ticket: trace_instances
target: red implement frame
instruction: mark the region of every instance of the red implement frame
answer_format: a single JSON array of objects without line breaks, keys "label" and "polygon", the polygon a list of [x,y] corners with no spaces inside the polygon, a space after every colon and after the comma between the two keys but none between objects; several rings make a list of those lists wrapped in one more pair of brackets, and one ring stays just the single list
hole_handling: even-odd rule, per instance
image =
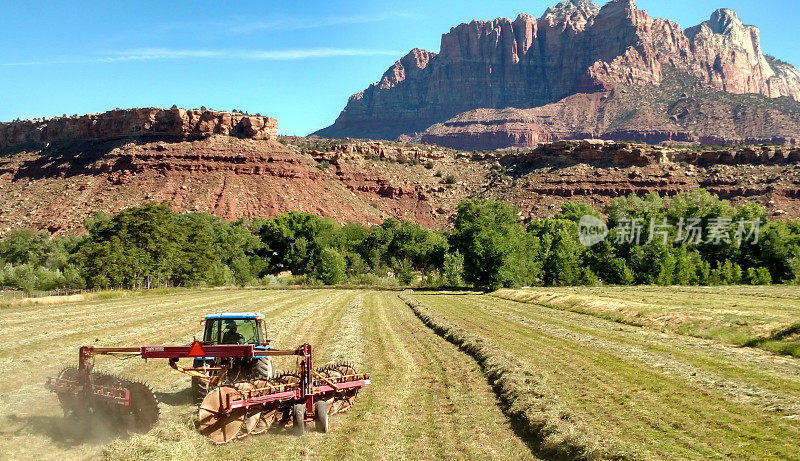
[{"label": "red implement frame", "polygon": [[[244,358],[258,356],[287,356],[292,355],[301,357],[300,368],[300,385],[286,391],[285,386],[277,386],[255,395],[251,392],[239,392],[229,395],[226,407],[228,412],[241,408],[247,408],[254,405],[278,402],[293,402],[305,404],[305,421],[312,421],[314,417],[314,400],[337,392],[355,389],[371,384],[369,374],[362,373],[340,377],[333,381],[318,375],[313,371],[312,350],[311,345],[305,344],[294,350],[256,350],[254,345],[202,345],[202,357],[225,358]],[[176,364],[179,359],[195,357],[189,353],[196,344],[186,346],[97,347],[91,346],[82,346],[79,351],[79,364],[77,381],[55,378],[48,379],[47,385],[53,392],[69,392],[88,401],[90,397],[103,399],[128,407],[130,396],[128,389],[120,388],[109,388],[94,384],[92,376],[93,357],[97,355],[138,355],[145,359],[169,359],[170,365],[177,369]]]},{"label": "red implement frame", "polygon": [[313,357],[311,345],[305,344],[289,355],[296,355],[302,357],[300,364],[300,383],[296,388],[289,390],[284,390],[280,387],[270,388],[270,393],[258,395],[258,391],[232,393],[227,396],[228,401],[226,407],[228,412],[241,408],[247,408],[251,406],[271,403],[292,401],[305,404],[305,420],[309,422],[314,420],[314,404],[315,400],[329,395],[333,393],[360,388],[371,383],[370,374],[363,373],[350,375],[336,378],[335,381],[316,375],[313,370]]}]

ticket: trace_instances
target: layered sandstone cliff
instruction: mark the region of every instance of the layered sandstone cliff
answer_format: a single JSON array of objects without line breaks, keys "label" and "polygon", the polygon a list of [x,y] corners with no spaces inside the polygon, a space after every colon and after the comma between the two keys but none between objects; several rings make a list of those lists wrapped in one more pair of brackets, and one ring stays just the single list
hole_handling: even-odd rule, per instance
[{"label": "layered sandstone cliff", "polygon": [[99,114],[90,114],[79,116],[19,121],[0,123],[0,148],[31,144],[36,145],[62,140],[97,140],[139,137],[181,139],[195,139],[217,134],[260,140],[275,140],[277,136],[277,120],[273,118],[209,110],[160,109],[156,108],[139,108],[123,110],[114,110]]},{"label": "layered sandstone cliff", "polygon": [[82,221],[97,211],[111,212],[153,201],[168,201],[175,211],[204,211],[227,219],[267,217],[296,209],[333,218],[340,222],[380,223],[389,216],[447,229],[460,201],[475,196],[499,200],[519,207],[524,218],[553,216],[566,200],[578,200],[600,207],[615,197],[653,192],[669,195],[702,187],[738,203],[745,201],[762,203],[773,216],[800,218],[800,148],[768,145],[737,148],[706,148],[668,147],[596,140],[562,141],[523,151],[474,153],[406,143],[306,138],[280,138],[280,142],[215,135],[200,140],[172,142],[123,139],[59,142],[42,149],[21,150],[0,158],[0,236],[16,226],[45,230],[55,234],[81,232]]},{"label": "layered sandstone cliff", "polygon": [[[674,22],[651,17],[637,8],[632,0],[614,0],[601,8],[587,0],[570,0],[549,8],[540,19],[521,14],[514,20],[499,18],[492,21],[475,21],[457,26],[442,36],[439,54],[415,49],[386,72],[380,82],[353,96],[334,124],[317,133],[329,137],[364,137],[389,139],[424,131],[434,124],[444,122],[464,112],[477,109],[534,108],[558,102],[576,94],[607,93],[615,89],[642,86],[660,87],[674,70],[699,80],[703,86],[734,94],[756,93],[769,98],[787,97],[800,101],[800,74],[794,67],[763,54],[757,27],[744,25],[733,10],[716,10],[708,21],[684,31]],[[768,126],[755,128],[758,140],[786,136]],[[687,133],[699,137],[715,133],[690,128]],[[620,131],[636,131],[637,127],[622,127]],[[581,135],[580,128],[572,132],[574,137]],[[695,87],[687,87],[684,92],[693,93]],[[639,109],[635,104],[629,110]]]},{"label": "layered sandstone cliff", "polygon": [[742,144],[761,143],[800,144],[800,102],[787,97],[771,98],[758,94],[736,95],[703,85],[700,79],[683,74],[665,65],[662,71],[663,79],[660,85],[625,86],[601,93],[577,93],[557,102],[529,109],[477,109],[464,112],[444,122],[435,124],[415,138],[424,142],[459,149],[486,149],[535,147],[539,142],[593,138],[622,141],[638,141],[654,144],[667,142],[711,144]]},{"label": "layered sandstone cliff", "polygon": [[340,222],[380,223],[388,217],[412,220],[432,227],[445,227],[449,216],[439,207],[454,208],[451,199],[433,200],[443,181],[420,162],[436,161],[438,170],[448,174],[460,173],[479,183],[483,175],[472,166],[455,166],[452,152],[439,148],[421,146],[411,147],[398,143],[369,142],[329,144],[300,139],[260,140],[221,135],[212,135],[194,140],[128,138],[114,139],[66,139],[43,146],[20,146],[0,152],[0,236],[12,228],[23,227],[48,231],[55,234],[80,232],[83,221],[98,211],[115,213],[124,208],[154,201],[168,201],[174,210],[207,212],[227,219],[269,217],[288,211],[303,211],[333,218]]}]

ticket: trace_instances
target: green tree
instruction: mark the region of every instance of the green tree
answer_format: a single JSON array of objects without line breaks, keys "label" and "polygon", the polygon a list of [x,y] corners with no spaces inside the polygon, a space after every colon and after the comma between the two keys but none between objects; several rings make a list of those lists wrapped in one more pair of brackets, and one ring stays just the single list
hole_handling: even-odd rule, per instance
[{"label": "green tree", "polygon": [[673,283],[677,285],[695,285],[699,284],[698,266],[701,261],[700,255],[695,251],[688,251],[684,245],[676,249],[675,254],[675,269]]},{"label": "green tree", "polygon": [[770,285],[772,282],[770,271],[767,268],[761,267],[757,268],[756,267],[755,276],[752,280],[756,285]]},{"label": "green tree", "polygon": [[337,285],[344,281],[346,273],[346,262],[344,257],[336,250],[329,247],[325,247],[320,251],[315,270],[315,277],[327,285]]},{"label": "green tree", "polygon": [[541,247],[540,257],[543,264],[543,275],[544,283],[548,285],[574,285],[579,284],[584,276],[582,258],[585,248],[578,238],[578,226],[575,221],[562,219],[548,219],[546,220],[533,220],[528,227],[528,233],[536,237],[540,243]]},{"label": "green tree", "polygon": [[271,250],[267,254],[273,273],[288,269],[297,274],[306,274],[312,272],[315,266],[315,260],[324,247],[335,247],[338,239],[338,226],[332,219],[320,217],[304,212],[293,211],[279,215],[275,219],[261,221],[258,232],[263,244]]},{"label": "green tree", "polygon": [[630,285],[635,282],[635,278],[633,272],[624,258],[612,258],[607,263],[604,280],[608,283],[622,285]]},{"label": "green tree", "polygon": [[42,266],[46,261],[50,248],[50,239],[49,235],[43,232],[38,233],[27,229],[13,229],[0,242],[0,261],[14,265],[25,264],[30,264],[34,266]]},{"label": "green tree", "polygon": [[128,287],[147,286],[152,282],[171,279],[176,269],[176,264],[180,259],[178,253],[181,234],[167,202],[159,204],[152,203],[124,210],[108,220],[98,220],[89,225],[90,229],[88,240],[80,249],[77,258],[82,265],[86,279],[91,284],[101,276],[112,286],[124,286]]},{"label": "green tree", "polygon": [[35,267],[26,263],[13,266],[8,278],[12,285],[19,288],[28,294],[32,293],[37,287],[38,279]]},{"label": "green tree", "polygon": [[749,245],[750,249],[747,253],[746,259],[751,267],[766,267],[771,274],[772,280],[779,282],[794,280],[796,275],[795,262],[800,255],[800,223],[796,221],[771,221],[761,229],[757,244]]},{"label": "green tree", "polygon": [[399,282],[404,285],[410,285],[416,280],[416,275],[413,266],[410,261],[406,260],[401,260],[397,265],[397,277]]},{"label": "green tree", "polygon": [[529,241],[519,222],[516,210],[502,203],[486,200],[467,200],[459,204],[451,239],[452,246],[464,255],[464,279],[478,288],[490,291],[513,283],[520,269],[513,266],[515,251],[522,252]]},{"label": "green tree", "polygon": [[443,274],[445,286],[453,287],[460,287],[464,285],[463,272],[464,274],[464,257],[457,249],[455,252],[446,254],[444,258]]},{"label": "green tree", "polygon": [[583,216],[588,215],[602,219],[602,215],[597,210],[586,204],[579,202],[565,202],[562,206],[561,211],[555,217],[555,219],[561,219],[573,221],[577,224]]}]

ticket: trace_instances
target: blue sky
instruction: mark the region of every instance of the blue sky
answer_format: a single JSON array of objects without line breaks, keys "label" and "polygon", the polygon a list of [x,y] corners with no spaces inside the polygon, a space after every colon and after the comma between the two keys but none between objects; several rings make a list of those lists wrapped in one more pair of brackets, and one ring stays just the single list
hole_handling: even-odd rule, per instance
[{"label": "blue sky", "polygon": [[[229,110],[234,108],[277,117],[282,134],[304,135],[333,122],[350,95],[376,81],[391,64],[415,46],[438,52],[441,34],[461,22],[527,13],[538,17],[556,1],[462,0],[385,2],[313,0],[303,2],[255,1],[222,2],[173,0],[124,2],[97,1],[29,2],[0,0],[0,120],[98,112],[117,108],[156,106],[206,107]],[[724,7],[736,10],[745,23],[760,26],[764,52],[800,66],[800,42],[796,33],[800,18],[800,0],[669,0],[638,0],[636,4],[654,16],[673,19],[685,28],[706,20],[714,9]]]}]

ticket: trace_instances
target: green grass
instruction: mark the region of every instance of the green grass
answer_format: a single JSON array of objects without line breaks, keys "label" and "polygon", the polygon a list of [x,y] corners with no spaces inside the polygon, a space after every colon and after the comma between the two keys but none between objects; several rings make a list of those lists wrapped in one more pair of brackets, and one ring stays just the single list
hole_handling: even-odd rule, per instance
[{"label": "green grass", "polygon": [[758,350],[737,348],[716,342],[619,324],[583,314],[506,300],[490,296],[413,294],[415,298],[444,320],[515,357],[556,391],[559,402],[588,430],[633,456],[649,459],[677,458],[682,459],[790,459],[800,457],[800,450],[793,442],[800,434],[800,366],[795,359],[777,356]]},{"label": "green grass", "polygon": [[[0,312],[6,335],[0,345],[0,361],[4,374],[0,384],[0,459],[120,459],[124,460],[199,459],[372,459],[388,456],[409,459],[533,459],[531,451],[512,429],[477,363],[423,325],[393,292],[365,290],[177,290],[152,296],[133,296],[54,305],[13,306]],[[307,342],[313,345],[317,365],[346,358],[372,374],[373,384],[362,391],[351,411],[332,417],[330,433],[295,437],[279,430],[216,447],[195,431],[196,406],[190,403],[189,378],[172,370],[165,361],[97,357],[95,369],[144,380],[154,388],[161,402],[161,420],[151,432],[120,440],[96,426],[88,433],[74,429],[63,417],[56,398],[44,388],[45,377],[56,375],[63,366],[74,364],[79,345],[185,344],[201,334],[200,316],[213,311],[262,311],[269,321],[268,333],[274,345],[289,348]],[[277,368],[294,367],[294,361],[284,358]]]},{"label": "green grass", "polygon": [[516,290],[504,289],[493,293],[497,297],[586,314],[622,323],[719,341],[734,345],[761,348],[776,353],[800,357],[800,287],[788,286],[754,287],[742,286],[723,287],[594,287],[538,288]]},{"label": "green grass", "polygon": [[427,326],[477,360],[483,369],[499,398],[504,411],[515,423],[519,429],[535,448],[536,452],[553,459],[620,459],[626,457],[625,453],[607,443],[602,442],[599,437],[585,426],[576,415],[565,410],[556,392],[549,387],[541,375],[514,356],[481,337],[448,321],[408,294],[401,294],[401,298]]},{"label": "green grass", "polygon": [[[800,360],[772,353],[770,348],[791,346],[800,332],[797,316],[798,289],[791,287],[652,288],[608,287],[503,291],[493,294],[419,292],[412,295],[435,319],[462,338],[425,324],[392,290],[297,289],[179,290],[51,305],[12,305],[0,311],[5,334],[0,346],[0,435],[0,459],[315,459],[532,459],[537,454],[574,456],[580,447],[595,447],[582,453],[597,456],[619,453],[642,459],[800,459],[796,441],[800,435]],[[195,431],[196,406],[190,403],[189,379],[157,360],[97,358],[96,369],[145,380],[154,388],[161,402],[162,418],[151,432],[120,440],[97,426],[88,432],[75,430],[62,416],[56,398],[45,390],[43,381],[74,361],[79,345],[185,344],[201,334],[200,316],[213,311],[263,311],[269,320],[268,333],[276,347],[293,347],[305,342],[313,345],[317,364],[346,359],[372,374],[374,384],[364,389],[350,411],[332,418],[332,432],[295,437],[281,430],[215,447]],[[285,357],[276,367],[291,367],[295,363]],[[737,347],[750,339],[761,343]]]}]

